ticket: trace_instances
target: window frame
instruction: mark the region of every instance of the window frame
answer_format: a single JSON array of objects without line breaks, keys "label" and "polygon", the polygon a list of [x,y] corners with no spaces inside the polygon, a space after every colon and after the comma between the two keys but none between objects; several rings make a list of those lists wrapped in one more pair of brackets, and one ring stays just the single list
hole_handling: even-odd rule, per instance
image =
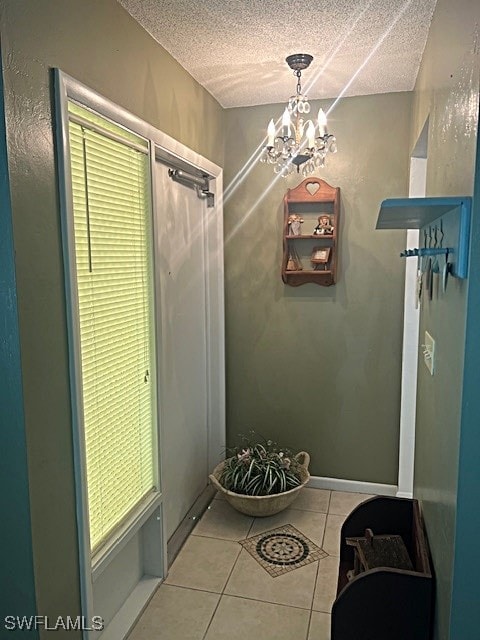
[{"label": "window frame", "polygon": [[[116,119],[98,109],[86,95],[83,86],[56,69],[56,86],[65,90],[56,92],[57,112],[61,114],[58,145],[60,169],[64,179],[59,181],[62,218],[68,335],[69,339],[69,362],[72,408],[72,422],[74,437],[74,458],[76,474],[77,512],[79,527],[79,539],[80,555],[84,565],[90,564],[93,581],[103,571],[162,504],[162,488],[159,444],[160,440],[158,415],[157,368],[156,339],[151,340],[154,364],[152,371],[154,438],[154,480],[157,488],[141,501],[92,555],[90,541],[88,507],[83,395],[81,367],[81,353],[74,229],[72,179],[70,164],[69,119],[68,102],[74,102],[138,136],[146,137]],[[145,137],[148,144],[147,154],[150,160],[150,173],[151,225],[153,230],[153,180],[151,159],[154,152],[151,140]],[[155,331],[156,300],[155,286],[153,293],[152,330]],[[155,256],[152,250],[152,267],[155,272]]]},{"label": "window frame", "polygon": [[[55,93],[55,126],[62,238],[64,259],[67,328],[69,343],[69,363],[73,443],[80,574],[80,589],[83,615],[90,617],[94,614],[93,584],[120,551],[142,527],[149,547],[157,545],[160,530],[163,555],[161,562],[152,560],[149,564],[151,576],[165,576],[167,572],[167,549],[166,528],[163,513],[162,456],[164,452],[159,449],[162,437],[161,393],[157,393],[157,448],[160,491],[143,505],[143,511],[131,514],[130,520],[117,535],[115,544],[102,554],[98,553],[92,562],[89,544],[88,515],[84,442],[77,416],[82,415],[81,392],[78,379],[79,365],[79,326],[72,304],[75,278],[71,268],[76,266],[68,249],[71,245],[73,220],[68,132],[68,100],[73,101],[150,142],[150,161],[152,201],[153,259],[154,278],[155,344],[162,345],[162,328],[160,302],[160,280],[156,263],[158,258],[156,184],[155,167],[165,154],[210,175],[212,179],[210,189],[215,195],[215,208],[209,212],[205,248],[209,259],[205,278],[208,295],[209,322],[206,339],[209,364],[208,377],[208,466],[213,469],[218,463],[225,448],[225,382],[223,240],[223,169],[217,165],[60,70],[53,69]],[[161,578],[139,585],[136,616],[142,609],[146,600],[158,585]],[[161,387],[161,349],[156,349],[156,388]],[[84,637],[92,638],[98,634],[85,632]]]}]

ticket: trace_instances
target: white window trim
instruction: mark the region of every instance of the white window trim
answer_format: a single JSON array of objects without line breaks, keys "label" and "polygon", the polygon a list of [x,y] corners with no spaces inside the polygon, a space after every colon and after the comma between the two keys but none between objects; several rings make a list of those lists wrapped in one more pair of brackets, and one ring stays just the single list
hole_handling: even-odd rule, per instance
[{"label": "white window trim", "polygon": [[[150,158],[152,182],[152,202],[154,209],[155,177],[154,169],[156,150],[165,150],[212,176],[212,190],[215,194],[215,207],[206,248],[212,268],[208,270],[206,282],[210,315],[207,331],[207,352],[209,356],[208,387],[208,423],[210,427],[208,447],[208,464],[211,469],[215,467],[225,447],[224,322],[223,235],[223,171],[220,167],[66,74],[55,68],[55,102],[57,118],[57,151],[60,176],[59,183],[64,253],[65,281],[67,296],[67,320],[69,337],[75,476],[81,583],[82,614],[91,618],[93,611],[92,583],[156,510],[162,511],[163,496],[161,491],[147,497],[118,531],[113,544],[107,549],[99,549],[92,561],[88,520],[88,508],[86,490],[86,460],[82,419],[83,411],[80,378],[80,339],[79,322],[74,303],[77,298],[75,257],[72,251],[74,240],[68,124],[68,101],[73,100],[150,141]],[[156,450],[160,460],[160,481],[158,486],[162,487],[161,476],[161,419],[158,419],[156,438]],[[164,576],[167,571],[167,557],[165,527],[163,522],[163,542]],[[161,344],[160,323],[156,322],[156,344]],[[159,311],[159,296],[155,295],[155,312]],[[157,416],[160,416],[159,399],[157,394]],[[158,291],[157,274],[154,287]],[[157,372],[161,370],[157,356]],[[153,220],[155,234],[155,214]]]}]

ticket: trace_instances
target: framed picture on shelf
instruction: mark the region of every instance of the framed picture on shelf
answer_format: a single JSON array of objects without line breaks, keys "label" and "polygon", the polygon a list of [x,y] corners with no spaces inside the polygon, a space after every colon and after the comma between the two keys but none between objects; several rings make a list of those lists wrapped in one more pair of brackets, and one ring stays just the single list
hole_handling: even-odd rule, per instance
[{"label": "framed picture on shelf", "polygon": [[314,247],[312,253],[310,260],[313,264],[318,265],[326,265],[329,260],[331,247]]}]

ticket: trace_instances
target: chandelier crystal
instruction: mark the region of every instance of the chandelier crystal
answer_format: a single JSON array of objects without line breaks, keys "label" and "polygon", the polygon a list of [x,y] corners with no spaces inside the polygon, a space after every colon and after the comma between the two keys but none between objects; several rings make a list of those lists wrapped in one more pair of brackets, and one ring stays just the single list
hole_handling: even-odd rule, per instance
[{"label": "chandelier crystal", "polygon": [[337,149],[335,136],[327,132],[327,119],[323,109],[319,110],[316,124],[310,119],[304,120],[311,110],[307,96],[302,95],[301,82],[301,72],[309,66],[314,57],[308,54],[294,54],[285,59],[297,78],[296,95],[291,96],[283,114],[281,128],[278,136],[273,118],[267,127],[267,144],[260,155],[260,161],[274,166],[274,172],[285,177],[296,170],[305,177],[312,173],[318,168],[324,167],[327,153],[336,153]]}]

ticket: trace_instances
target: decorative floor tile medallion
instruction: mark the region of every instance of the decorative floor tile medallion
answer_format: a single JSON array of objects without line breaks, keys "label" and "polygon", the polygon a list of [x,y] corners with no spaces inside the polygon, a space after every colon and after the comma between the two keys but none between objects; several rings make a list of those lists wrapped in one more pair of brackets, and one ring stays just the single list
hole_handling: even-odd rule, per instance
[{"label": "decorative floor tile medallion", "polygon": [[329,555],[290,524],[282,526],[241,541],[240,543],[273,578],[328,556]]}]

